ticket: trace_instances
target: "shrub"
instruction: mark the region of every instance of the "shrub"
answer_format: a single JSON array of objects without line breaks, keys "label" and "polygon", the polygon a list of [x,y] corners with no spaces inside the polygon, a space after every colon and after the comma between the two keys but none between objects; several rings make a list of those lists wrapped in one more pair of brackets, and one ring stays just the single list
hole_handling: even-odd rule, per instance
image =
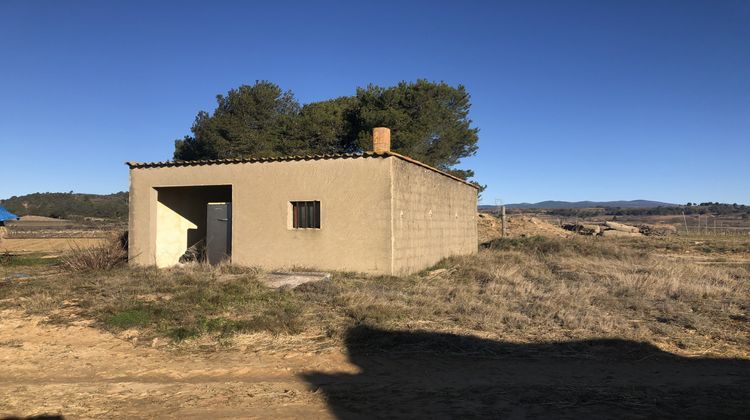
[{"label": "shrub", "polygon": [[61,266],[68,271],[103,271],[110,270],[127,262],[127,233],[123,233],[109,238],[102,244],[98,246],[90,248],[84,248],[75,246],[71,252],[61,258]]}]

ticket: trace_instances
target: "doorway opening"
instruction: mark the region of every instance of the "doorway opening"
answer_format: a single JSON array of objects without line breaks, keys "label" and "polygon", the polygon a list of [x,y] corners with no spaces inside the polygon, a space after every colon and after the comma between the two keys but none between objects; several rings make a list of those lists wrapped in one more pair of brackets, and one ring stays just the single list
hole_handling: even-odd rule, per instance
[{"label": "doorway opening", "polygon": [[[214,186],[165,187],[157,187],[155,262],[158,267],[167,267],[183,262],[196,261],[200,262],[208,261],[214,264],[224,260],[231,260],[231,238],[232,222],[231,213],[232,185],[216,185]],[[210,254],[208,247],[211,237]]]}]

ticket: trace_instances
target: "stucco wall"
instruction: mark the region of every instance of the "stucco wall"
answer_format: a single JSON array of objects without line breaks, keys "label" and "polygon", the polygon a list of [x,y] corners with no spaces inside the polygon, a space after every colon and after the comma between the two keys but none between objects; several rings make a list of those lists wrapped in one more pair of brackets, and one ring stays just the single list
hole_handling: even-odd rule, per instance
[{"label": "stucco wall", "polygon": [[[273,162],[131,169],[130,222],[130,257],[133,264],[152,265],[156,263],[157,187],[213,185],[232,185],[233,220],[232,225],[232,263],[240,265],[260,266],[273,269],[294,266],[333,270],[347,270],[374,273],[387,273],[391,270],[390,167],[390,158],[354,158],[346,159]],[[317,200],[321,202],[321,230],[294,230],[289,225],[289,201]]]},{"label": "stucco wall", "polygon": [[393,167],[392,207],[393,211],[393,273],[398,275],[412,273],[426,268],[449,256],[477,253],[477,189],[432,171],[399,159],[391,159]]},{"label": "stucco wall", "polygon": [[188,241],[188,233],[190,230],[197,229],[197,225],[181,214],[160,201],[157,204],[156,216],[157,224],[155,258],[155,264],[159,267],[167,267],[174,264],[186,250],[186,244]]}]

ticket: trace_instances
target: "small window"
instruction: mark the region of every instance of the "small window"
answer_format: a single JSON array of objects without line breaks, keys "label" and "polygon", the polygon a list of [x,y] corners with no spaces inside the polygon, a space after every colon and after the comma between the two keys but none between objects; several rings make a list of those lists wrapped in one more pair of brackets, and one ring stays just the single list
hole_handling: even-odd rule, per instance
[{"label": "small window", "polygon": [[292,209],[292,226],[296,229],[320,228],[320,201],[291,201]]}]

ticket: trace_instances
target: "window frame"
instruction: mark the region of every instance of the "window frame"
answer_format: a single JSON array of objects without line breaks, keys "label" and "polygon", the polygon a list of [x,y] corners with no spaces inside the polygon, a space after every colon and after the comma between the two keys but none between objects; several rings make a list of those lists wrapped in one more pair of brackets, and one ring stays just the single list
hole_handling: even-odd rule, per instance
[{"label": "window frame", "polygon": [[321,230],[321,204],[319,200],[295,200],[293,201],[289,201],[289,228],[293,230]]}]

